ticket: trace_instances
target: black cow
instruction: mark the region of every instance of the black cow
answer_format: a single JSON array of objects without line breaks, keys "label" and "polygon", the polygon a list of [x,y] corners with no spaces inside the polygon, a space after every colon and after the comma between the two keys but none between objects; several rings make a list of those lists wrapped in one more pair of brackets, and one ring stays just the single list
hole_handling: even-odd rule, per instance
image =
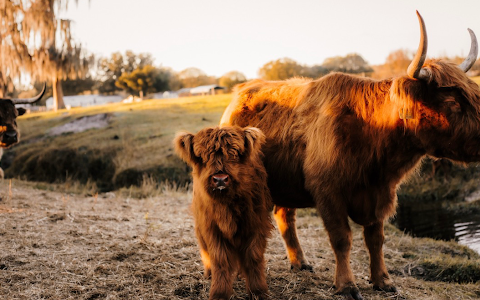
[{"label": "black cow", "polygon": [[[30,98],[21,99],[9,98],[0,98],[0,161],[3,154],[3,148],[7,148],[18,142],[20,134],[17,127],[16,118],[21,115],[22,115],[27,111],[23,108],[16,108],[15,105],[18,104],[31,104],[36,102],[41,99],[45,92],[46,87],[45,84],[42,90],[36,97]],[[3,179],[4,173],[0,167],[0,179]]]}]

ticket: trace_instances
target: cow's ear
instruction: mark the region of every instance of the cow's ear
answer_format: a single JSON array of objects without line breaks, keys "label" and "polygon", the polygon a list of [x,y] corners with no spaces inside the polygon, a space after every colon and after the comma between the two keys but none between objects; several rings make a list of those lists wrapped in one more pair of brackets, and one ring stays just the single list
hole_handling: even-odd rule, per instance
[{"label": "cow's ear", "polygon": [[26,109],[25,109],[21,107],[17,108],[16,107],[18,114],[18,116],[20,116],[26,113]]},{"label": "cow's ear", "polygon": [[178,156],[189,165],[193,165],[198,161],[198,157],[195,156],[193,149],[193,141],[194,135],[190,133],[185,132],[181,132],[176,135],[176,136],[174,140],[174,144],[175,150]]},{"label": "cow's ear", "polygon": [[265,143],[265,136],[261,130],[257,128],[253,127],[247,127],[244,129],[245,135],[245,146],[248,154],[258,154],[261,150],[262,145]]}]

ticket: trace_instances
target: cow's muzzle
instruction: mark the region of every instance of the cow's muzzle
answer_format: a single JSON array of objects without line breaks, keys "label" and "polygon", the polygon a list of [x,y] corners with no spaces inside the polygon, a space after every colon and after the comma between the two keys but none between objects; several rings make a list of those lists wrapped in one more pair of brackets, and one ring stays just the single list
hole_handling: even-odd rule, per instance
[{"label": "cow's muzzle", "polygon": [[3,133],[2,141],[1,142],[7,146],[9,146],[13,144],[18,142],[18,136],[16,131],[7,131]]},{"label": "cow's muzzle", "polygon": [[230,185],[230,180],[228,175],[223,173],[218,173],[220,174],[216,174],[211,177],[211,180],[215,190],[217,189],[221,191],[222,190],[226,188]]}]

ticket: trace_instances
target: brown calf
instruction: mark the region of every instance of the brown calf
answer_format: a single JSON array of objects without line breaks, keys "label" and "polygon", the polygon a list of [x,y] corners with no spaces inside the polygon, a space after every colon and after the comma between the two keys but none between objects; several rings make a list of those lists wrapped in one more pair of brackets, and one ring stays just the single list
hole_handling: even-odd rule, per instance
[{"label": "brown calf", "polygon": [[238,270],[245,276],[248,293],[260,299],[267,299],[264,254],[268,238],[273,227],[269,213],[272,207],[271,198],[267,185],[267,175],[261,160],[261,147],[265,140],[263,133],[258,129],[250,127],[244,129],[235,126],[220,128],[206,128],[196,134],[184,133],[178,134],[174,142],[176,151],[181,158],[193,168],[193,200],[192,205],[195,222],[195,229],[205,270],[205,276],[211,276],[212,280],[210,294],[210,299],[229,299],[233,292],[232,288],[234,272]]}]

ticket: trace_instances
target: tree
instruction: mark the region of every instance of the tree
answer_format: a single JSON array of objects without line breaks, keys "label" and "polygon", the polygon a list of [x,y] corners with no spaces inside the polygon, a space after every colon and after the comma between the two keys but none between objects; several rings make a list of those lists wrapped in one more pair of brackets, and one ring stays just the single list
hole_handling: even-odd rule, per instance
[{"label": "tree", "polygon": [[98,89],[100,93],[109,94],[114,93],[122,89],[117,87],[115,83],[120,77],[124,71],[124,63],[122,54],[120,52],[116,52],[112,53],[110,58],[100,58],[98,61],[98,74],[99,84]]},{"label": "tree", "polygon": [[[0,33],[0,56],[3,60],[0,64],[1,82],[4,92],[7,80],[9,83],[13,77],[20,77],[22,73],[28,73],[33,79],[52,82],[54,105],[55,109],[65,108],[61,82],[65,79],[84,78],[92,61],[92,56],[87,55],[80,45],[74,43],[71,33],[70,20],[56,18],[57,12],[68,7],[68,0],[13,0],[7,1],[3,0],[0,9],[3,24]],[[3,61],[9,61],[6,65]]]},{"label": "tree", "polygon": [[316,65],[309,67],[305,67],[304,73],[304,77],[313,78],[311,79],[316,79],[325,75],[329,73],[330,72],[328,69],[321,65]]},{"label": "tree", "polygon": [[363,57],[355,53],[351,54],[347,54],[345,57],[339,56],[333,57],[325,59],[322,66],[330,72],[334,71],[338,72],[353,73],[351,74],[369,73],[373,71],[373,70],[363,58]]},{"label": "tree", "polygon": [[178,73],[178,77],[182,85],[182,87],[190,88],[205,85],[214,84],[216,83],[216,79],[214,77],[210,77],[206,75],[203,71],[197,68],[192,67],[190,68],[185,69]]},{"label": "tree", "polygon": [[399,49],[390,53],[387,57],[384,64],[379,66],[374,66],[374,72],[372,75],[373,78],[379,78],[377,79],[406,75],[407,69],[413,58],[414,52],[410,51],[406,49]]},{"label": "tree", "polygon": [[154,58],[148,53],[144,53],[136,54],[128,49],[123,56],[120,52],[111,53],[110,58],[100,58],[98,61],[98,77],[100,82],[98,86],[99,93],[111,94],[121,90],[116,84],[117,80],[125,73],[131,73],[135,70],[143,67],[147,65],[153,65]]},{"label": "tree", "polygon": [[62,91],[63,89],[65,95],[67,96],[72,95],[76,95],[84,93],[87,91],[92,91],[97,83],[97,81],[93,79],[89,74],[85,78],[69,79],[68,78],[62,82]]},{"label": "tree", "polygon": [[150,65],[145,65],[147,66],[139,67],[130,73],[123,73],[116,82],[116,86],[124,90],[130,94],[138,94],[142,98],[146,93],[159,91],[163,91],[168,89],[168,80],[169,78],[167,72],[156,68]]},{"label": "tree", "polygon": [[277,60],[268,62],[259,69],[258,73],[261,78],[268,80],[284,80],[293,77],[298,76],[302,76],[305,74],[305,70],[303,66],[299,64],[295,61],[289,58],[282,58]]},{"label": "tree", "polygon": [[470,70],[469,70],[468,74],[471,74],[471,76],[479,76],[480,74],[480,59],[477,59],[477,60]]},{"label": "tree", "polygon": [[244,74],[240,72],[236,71],[232,71],[223,75],[219,80],[219,85],[225,87],[226,87],[227,91],[231,91],[232,88],[236,85],[242,83],[246,81],[246,78]]}]

